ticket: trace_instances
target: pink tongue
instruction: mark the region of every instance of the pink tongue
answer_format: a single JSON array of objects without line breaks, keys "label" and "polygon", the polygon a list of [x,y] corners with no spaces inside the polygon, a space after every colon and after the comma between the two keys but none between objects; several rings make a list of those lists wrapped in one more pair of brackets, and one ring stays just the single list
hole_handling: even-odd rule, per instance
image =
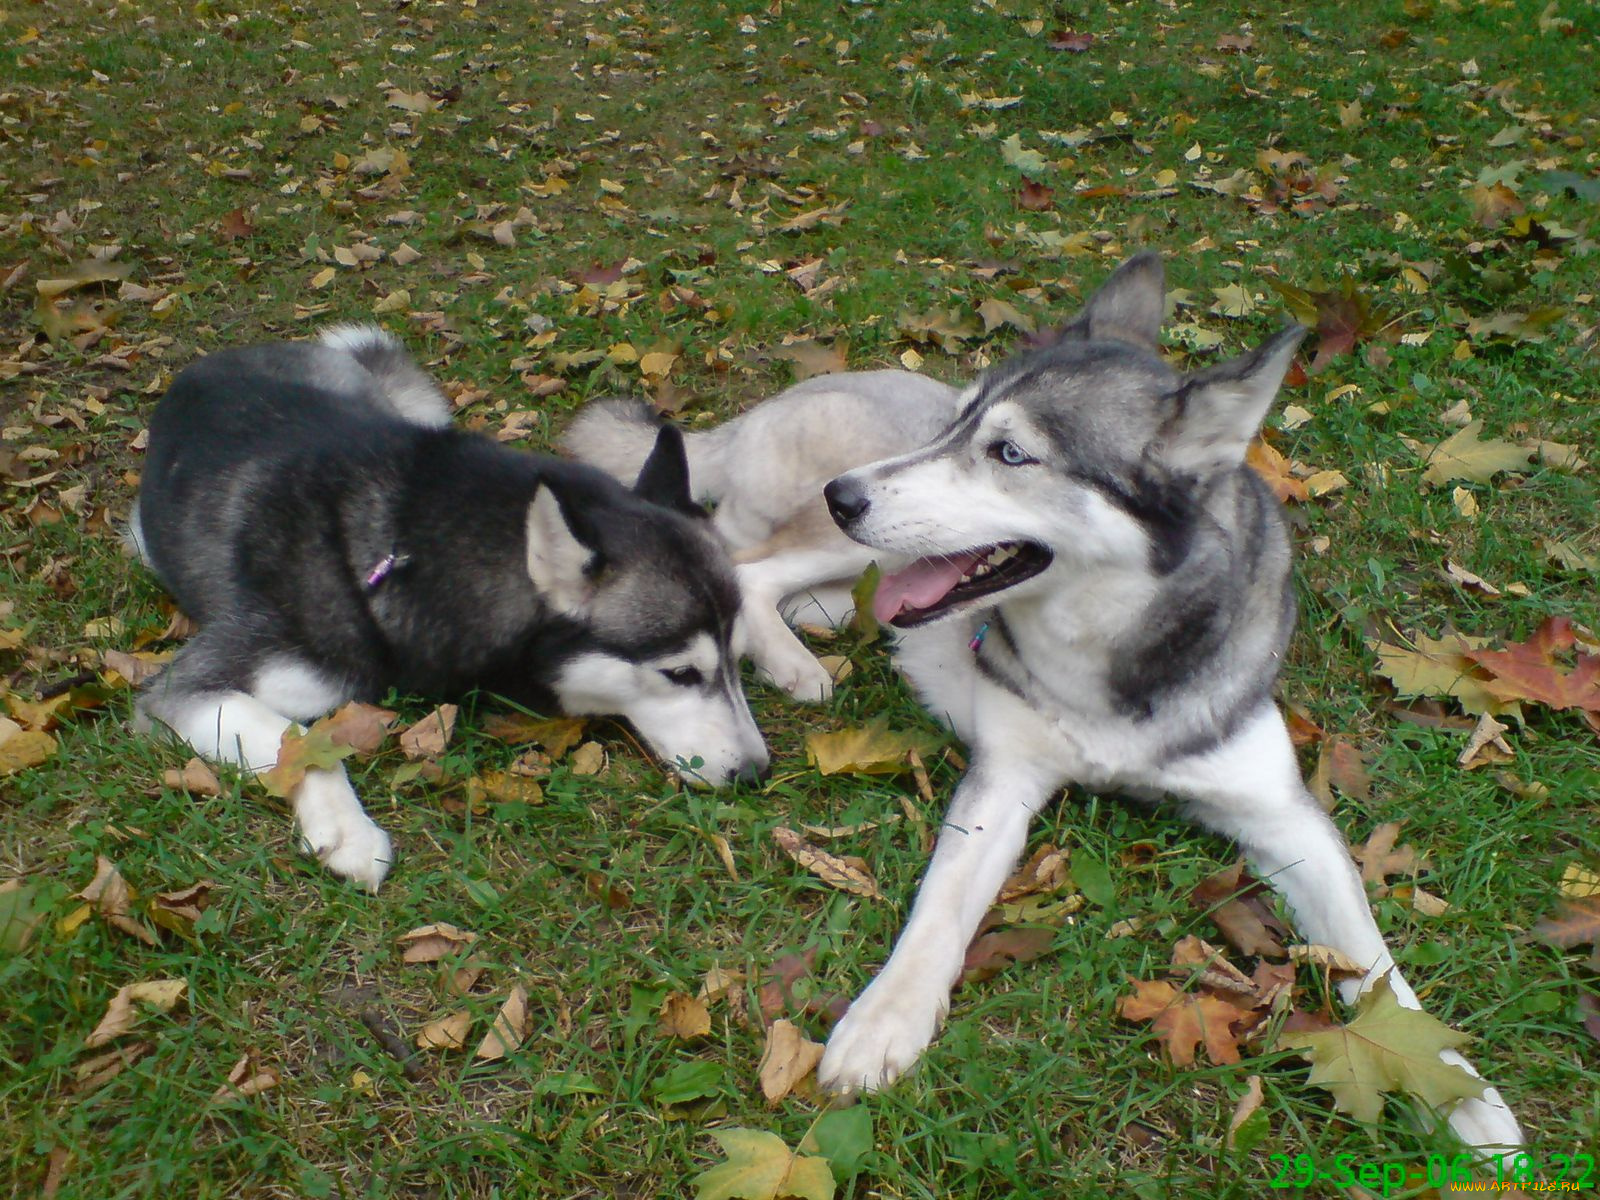
[{"label": "pink tongue", "polygon": [[902,610],[927,608],[946,595],[959,581],[964,573],[982,561],[982,554],[972,553],[951,557],[920,558],[899,571],[884,575],[879,581],[873,604],[874,616],[881,622],[888,622]]}]

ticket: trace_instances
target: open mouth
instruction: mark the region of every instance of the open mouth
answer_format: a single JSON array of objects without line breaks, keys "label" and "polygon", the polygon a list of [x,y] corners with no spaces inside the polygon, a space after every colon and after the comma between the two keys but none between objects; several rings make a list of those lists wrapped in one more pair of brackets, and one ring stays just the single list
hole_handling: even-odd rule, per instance
[{"label": "open mouth", "polygon": [[1044,571],[1054,559],[1051,551],[1036,543],[1023,541],[999,543],[953,554],[918,559],[901,570],[884,575],[879,582],[873,604],[876,619],[899,628],[908,628],[923,624],[960,605],[1006,590]]}]

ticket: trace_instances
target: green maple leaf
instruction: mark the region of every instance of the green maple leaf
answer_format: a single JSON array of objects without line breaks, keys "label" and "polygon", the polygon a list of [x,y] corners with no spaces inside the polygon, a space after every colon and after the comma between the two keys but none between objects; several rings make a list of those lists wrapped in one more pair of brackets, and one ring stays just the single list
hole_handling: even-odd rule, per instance
[{"label": "green maple leaf", "polygon": [[353,753],[369,753],[380,744],[393,713],[368,705],[352,702],[315,722],[302,733],[295,726],[283,733],[277,764],[259,777],[268,794],[287,799],[303,780],[309,769],[332,769]]},{"label": "green maple leaf", "polygon": [[1385,976],[1359,1001],[1356,1018],[1346,1025],[1322,1032],[1309,1032],[1280,1038],[1277,1048],[1297,1050],[1313,1064],[1307,1081],[1331,1091],[1337,1108],[1368,1124],[1379,1119],[1385,1093],[1403,1093],[1417,1096],[1433,1108],[1442,1109],[1462,1099],[1480,1096],[1487,1085],[1459,1066],[1441,1062],[1439,1051],[1455,1048],[1471,1040],[1469,1035],[1453,1030],[1425,1012],[1400,1006]]},{"label": "green maple leaf", "polygon": [[696,1200],[777,1200],[781,1197],[798,1197],[802,1200],[832,1200],[836,1185],[827,1159],[792,1152],[783,1140],[772,1133],[742,1128],[729,1128],[710,1131],[728,1156],[728,1161],[713,1167],[695,1177]]}]

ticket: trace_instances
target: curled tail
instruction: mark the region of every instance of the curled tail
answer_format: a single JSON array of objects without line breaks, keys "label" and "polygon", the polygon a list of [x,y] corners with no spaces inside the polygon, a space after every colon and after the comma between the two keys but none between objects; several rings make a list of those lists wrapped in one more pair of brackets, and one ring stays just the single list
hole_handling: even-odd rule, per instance
[{"label": "curled tail", "polygon": [[[643,399],[613,398],[590,402],[575,417],[560,438],[560,448],[577,459],[602,470],[632,487],[654,444],[662,423],[656,411]],[[735,425],[731,423],[707,431],[683,431],[692,494],[697,501],[717,501],[728,487],[728,470],[725,452]]]},{"label": "curled tail", "polygon": [[451,423],[451,406],[432,379],[418,367],[400,341],[386,331],[374,325],[345,324],[332,327],[321,332],[317,340],[323,345],[350,355],[374,378],[378,395],[386,406],[404,420],[427,427],[442,427]]}]

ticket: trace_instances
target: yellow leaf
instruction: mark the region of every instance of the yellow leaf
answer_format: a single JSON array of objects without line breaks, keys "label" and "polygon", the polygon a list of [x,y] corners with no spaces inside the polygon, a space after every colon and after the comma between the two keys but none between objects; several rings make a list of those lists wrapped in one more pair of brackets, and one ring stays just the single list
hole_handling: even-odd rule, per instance
[{"label": "yellow leaf", "polygon": [[793,830],[780,826],[773,830],[773,841],[794,861],[829,886],[848,893],[874,899],[882,899],[881,894],[874,880],[862,870],[806,841]]},{"label": "yellow leaf", "polygon": [[602,768],[604,761],[604,751],[598,742],[589,741],[578,747],[573,753],[569,761],[570,768],[573,774],[583,776],[591,776],[597,774]]},{"label": "yellow leaf", "polygon": [[1423,461],[1426,466],[1423,477],[1427,483],[1438,486],[1457,480],[1488,484],[1497,473],[1526,471],[1533,451],[1509,442],[1494,439],[1480,440],[1483,424],[1482,420],[1473,420],[1445,441],[1432,446],[1407,440],[1408,445]]},{"label": "yellow leaf", "polygon": [[806,737],[807,758],[824,776],[843,773],[866,774],[894,774],[908,769],[907,756],[912,749],[924,754],[931,752],[935,743],[930,738],[916,733],[889,729],[886,722],[880,720],[866,726],[834,732],[813,732]]},{"label": "yellow leaf", "polygon": [[718,1128],[710,1131],[727,1156],[727,1161],[712,1167],[694,1178],[695,1200],[778,1200],[782,1197],[798,1197],[802,1200],[833,1200],[835,1181],[827,1158],[793,1153],[778,1135],[769,1132],[738,1128]]},{"label": "yellow leaf", "polygon": [[54,754],[57,747],[56,741],[50,734],[40,730],[24,730],[17,722],[5,717],[0,717],[0,777],[42,764]]},{"label": "yellow leaf", "polygon": [[417,1034],[416,1045],[422,1050],[450,1050],[463,1048],[471,1025],[471,1016],[468,1010],[458,1010],[427,1023]]},{"label": "yellow leaf", "polygon": [[309,286],[314,289],[322,289],[332,283],[337,273],[336,269],[332,267],[326,267],[314,275],[310,281]]},{"label": "yellow leaf", "polygon": [[776,1019],[768,1026],[766,1042],[758,1071],[758,1077],[763,1094],[769,1103],[774,1104],[788,1094],[796,1085],[813,1071],[820,1060],[824,1050],[823,1044],[807,1040],[796,1025],[785,1019]]},{"label": "yellow leaf", "polygon": [[517,1049],[528,1035],[529,1028],[528,996],[525,986],[519,983],[512,990],[497,1016],[493,1026],[477,1048],[475,1055],[479,1060],[497,1060]]},{"label": "yellow leaf", "polygon": [[105,1015],[85,1040],[86,1049],[98,1047],[128,1032],[138,1018],[137,1004],[143,1004],[162,1012],[171,1011],[187,991],[187,981],[182,979],[162,979],[125,985],[116,992],[109,1003]]},{"label": "yellow leaf", "polygon": [[711,1020],[705,1001],[683,992],[674,991],[666,996],[658,1012],[658,1028],[663,1035],[683,1039],[688,1039],[705,1036],[711,1032]]},{"label": "yellow leaf", "polygon": [[1368,1124],[1379,1120],[1385,1093],[1404,1093],[1417,1096],[1435,1110],[1444,1110],[1462,1099],[1481,1096],[1486,1084],[1458,1066],[1444,1063],[1438,1057],[1440,1050],[1458,1047],[1471,1040],[1468,1035],[1452,1030],[1425,1012],[1401,1007],[1384,977],[1359,1001],[1357,1015],[1349,1024],[1326,1031],[1281,1036],[1277,1048],[1296,1050],[1313,1063],[1308,1082],[1331,1091],[1337,1108]]},{"label": "yellow leaf", "polygon": [[1563,873],[1558,889],[1563,896],[1575,899],[1600,896],[1600,874],[1575,862],[1568,864]]}]

